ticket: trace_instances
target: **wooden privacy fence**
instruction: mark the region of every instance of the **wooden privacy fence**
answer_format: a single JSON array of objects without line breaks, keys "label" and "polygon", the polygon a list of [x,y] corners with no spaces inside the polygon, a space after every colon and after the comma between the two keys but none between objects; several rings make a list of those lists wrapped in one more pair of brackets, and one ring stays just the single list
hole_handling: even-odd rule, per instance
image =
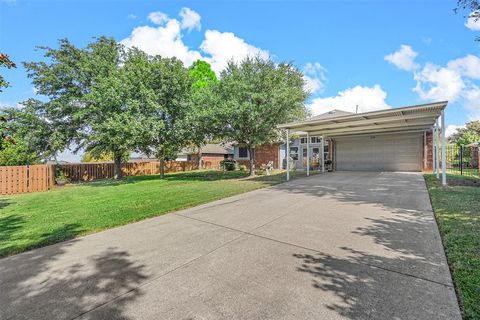
[{"label": "wooden privacy fence", "polygon": [[[48,191],[55,186],[55,165],[32,165],[30,166],[0,166],[0,194],[5,195],[30,192]],[[80,163],[78,164],[70,164],[60,165],[60,168],[64,173],[67,179],[71,182],[113,178],[114,174],[114,163]],[[159,174],[160,170],[159,161],[155,162],[131,162],[122,164],[122,170],[125,176],[137,176]],[[197,169],[197,165],[196,161],[165,161],[165,173],[174,172],[190,171]]]},{"label": "wooden privacy fence", "polygon": [[[73,182],[78,181],[87,181],[101,179],[113,178],[114,174],[114,164],[109,162],[107,163],[90,163],[68,164],[60,165],[60,167],[69,181]],[[122,171],[125,176],[136,176],[158,174],[160,173],[159,161],[154,162],[131,162],[122,164]],[[189,171],[197,169],[197,163],[194,161],[165,161],[165,173],[174,172]]]},{"label": "wooden privacy fence", "polygon": [[46,191],[52,188],[55,184],[55,171],[52,165],[32,165],[30,166],[0,166],[0,194],[4,195],[22,193],[31,192]]}]

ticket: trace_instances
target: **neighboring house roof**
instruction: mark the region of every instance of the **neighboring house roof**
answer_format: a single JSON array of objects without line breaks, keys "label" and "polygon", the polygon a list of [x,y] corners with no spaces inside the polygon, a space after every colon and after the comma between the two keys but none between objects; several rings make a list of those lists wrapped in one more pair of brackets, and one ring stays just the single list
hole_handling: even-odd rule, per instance
[{"label": "neighboring house roof", "polygon": [[308,121],[313,120],[317,120],[333,118],[343,116],[354,114],[354,113],[349,112],[341,110],[335,109],[333,110],[319,115],[309,118],[308,117]]},{"label": "neighboring house roof", "polygon": [[[215,154],[223,154],[221,155],[229,154],[233,154],[233,147],[231,143],[220,143],[216,144],[208,144],[204,145],[201,149],[202,153]],[[178,155],[182,155],[194,154],[198,153],[191,148],[183,148],[179,154],[178,152]]]},{"label": "neighboring house roof", "polygon": [[233,154],[233,149],[232,144],[228,143],[222,143],[218,144],[208,144],[204,145],[201,149],[202,153],[219,154]]}]

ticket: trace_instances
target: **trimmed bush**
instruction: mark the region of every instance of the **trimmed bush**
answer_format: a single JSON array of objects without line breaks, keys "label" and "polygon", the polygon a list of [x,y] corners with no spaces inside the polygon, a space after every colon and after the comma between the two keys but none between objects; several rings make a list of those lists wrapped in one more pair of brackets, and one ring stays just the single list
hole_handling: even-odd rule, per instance
[{"label": "trimmed bush", "polygon": [[235,170],[236,166],[236,161],[232,159],[226,159],[228,160],[223,160],[220,162],[220,166],[223,170],[227,171],[231,171]]}]

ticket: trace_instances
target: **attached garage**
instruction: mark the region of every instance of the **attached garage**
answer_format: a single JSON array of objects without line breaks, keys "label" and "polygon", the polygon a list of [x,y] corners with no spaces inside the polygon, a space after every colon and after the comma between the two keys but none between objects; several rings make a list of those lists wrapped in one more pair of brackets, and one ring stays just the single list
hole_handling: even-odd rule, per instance
[{"label": "attached garage", "polygon": [[[290,162],[292,151],[289,146],[291,134],[302,137],[306,143],[305,152],[307,176],[311,167],[309,162],[312,157],[310,142],[310,137],[321,137],[322,151],[318,157],[321,163],[321,170],[325,172],[326,162],[335,170],[366,171],[419,171],[433,169],[439,177],[440,166],[439,155],[439,121],[445,128],[445,121],[444,110],[448,101],[442,101],[428,104],[418,105],[360,113],[351,113],[339,110],[335,110],[325,113],[304,121],[283,124],[277,127],[286,130],[286,148],[288,157],[287,166],[287,181],[289,178]],[[442,184],[446,185],[445,130],[441,130],[442,150],[441,156]],[[324,151],[327,147],[324,141],[328,141],[328,152]]]},{"label": "attached garage", "polygon": [[342,137],[335,139],[335,153],[336,170],[371,171],[422,171],[423,147],[423,135],[418,133],[408,133],[406,134],[392,134]]}]

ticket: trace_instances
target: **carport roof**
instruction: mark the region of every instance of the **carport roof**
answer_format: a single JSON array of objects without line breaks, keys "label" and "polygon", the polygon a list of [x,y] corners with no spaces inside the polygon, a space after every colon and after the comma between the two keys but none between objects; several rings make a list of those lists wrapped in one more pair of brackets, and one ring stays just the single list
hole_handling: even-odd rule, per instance
[{"label": "carport roof", "polygon": [[442,101],[433,103],[395,108],[362,113],[350,114],[341,113],[337,116],[312,119],[279,125],[278,128],[284,129],[288,129],[292,132],[301,133],[306,133],[331,137],[340,136],[362,134],[378,133],[401,132],[420,131],[432,128],[438,118],[447,105],[448,101]]}]

